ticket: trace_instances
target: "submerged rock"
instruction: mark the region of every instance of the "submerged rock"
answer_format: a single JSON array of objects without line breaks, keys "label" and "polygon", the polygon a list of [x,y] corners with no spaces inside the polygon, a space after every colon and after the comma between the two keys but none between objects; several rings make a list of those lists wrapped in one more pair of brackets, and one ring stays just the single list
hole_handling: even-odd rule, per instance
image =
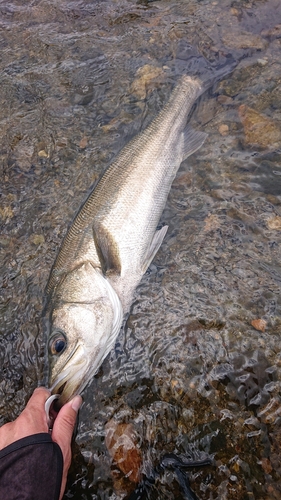
[{"label": "submerged rock", "polygon": [[269,38],[271,40],[281,38],[281,24],[277,24],[272,28],[268,29],[264,29],[261,33],[262,36],[265,37]]},{"label": "submerged rock", "polygon": [[267,225],[269,229],[280,230],[281,230],[281,217],[279,216],[275,216],[267,220]]},{"label": "submerged rock", "polygon": [[251,321],[251,325],[257,330],[263,332],[265,332],[266,326],[267,324],[265,320],[263,319],[255,319]]},{"label": "submerged rock", "polygon": [[29,172],[32,166],[34,158],[34,154],[35,150],[32,140],[27,137],[18,136],[14,138],[11,144],[12,155],[12,159],[22,172]]},{"label": "submerged rock", "polygon": [[145,99],[147,92],[147,88],[152,81],[157,78],[161,75],[163,75],[163,71],[161,68],[157,67],[147,64],[144,65],[144,66],[138,69],[135,80],[132,82],[131,89],[132,93],[141,99]]},{"label": "submerged rock", "polygon": [[219,131],[220,135],[225,136],[229,134],[229,126],[226,124],[221,124],[219,127]]},{"label": "submerged rock", "polygon": [[262,50],[266,48],[267,44],[266,40],[264,40],[261,36],[244,31],[237,30],[237,33],[230,30],[223,33],[222,39],[225,46],[231,49],[251,49]]},{"label": "submerged rock", "polygon": [[238,110],[239,115],[244,128],[245,138],[245,144],[248,145],[257,146],[261,148],[265,148],[278,145],[281,139],[281,130],[280,125],[266,116],[259,113],[253,109],[245,105],[241,105]]},{"label": "submerged rock", "polygon": [[142,462],[142,457],[141,452],[137,445],[137,436],[132,424],[118,423],[112,418],[105,426],[106,434],[105,440],[107,448],[112,458],[116,463],[118,467],[128,478],[131,482],[136,483],[140,480],[140,469]]}]

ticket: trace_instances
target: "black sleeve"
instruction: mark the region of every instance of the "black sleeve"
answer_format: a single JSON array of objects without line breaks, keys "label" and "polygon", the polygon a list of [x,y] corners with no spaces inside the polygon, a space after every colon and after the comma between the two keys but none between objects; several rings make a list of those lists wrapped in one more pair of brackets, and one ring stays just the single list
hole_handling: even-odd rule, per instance
[{"label": "black sleeve", "polygon": [[57,443],[53,442],[50,435],[46,433],[40,433],[19,440],[6,447],[0,451],[0,499],[11,500],[58,500],[61,486],[63,467],[63,458],[61,450]]}]

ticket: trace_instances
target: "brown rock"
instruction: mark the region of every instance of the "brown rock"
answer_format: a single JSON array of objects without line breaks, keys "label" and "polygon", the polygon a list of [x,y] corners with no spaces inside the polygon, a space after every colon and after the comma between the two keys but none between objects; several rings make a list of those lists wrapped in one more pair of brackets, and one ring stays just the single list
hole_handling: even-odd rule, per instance
[{"label": "brown rock", "polygon": [[234,31],[230,30],[223,33],[222,39],[225,46],[232,49],[247,49],[251,48],[261,50],[266,49],[267,43],[263,38],[258,35],[253,34],[249,32],[238,31],[234,30]]},{"label": "brown rock", "polygon": [[180,173],[176,178],[173,185],[177,187],[178,186],[190,186],[192,183],[192,173],[188,172],[182,172],[184,173]]},{"label": "brown rock", "polygon": [[85,136],[80,140],[79,147],[82,149],[86,148],[86,147],[88,143],[88,138]]},{"label": "brown rock", "polygon": [[229,131],[229,126],[226,124],[221,124],[219,127],[219,133],[223,136],[224,136],[228,135]]},{"label": "brown rock", "polygon": [[137,436],[132,424],[120,423],[122,424],[117,423],[113,418],[105,426],[106,431],[105,442],[108,450],[112,458],[116,463],[119,469],[127,476],[129,480],[135,483],[139,482],[140,478],[140,469],[142,461],[141,452],[137,445]]},{"label": "brown rock", "polygon": [[44,235],[42,234],[33,234],[30,238],[31,242],[36,245],[39,245],[44,243],[45,241]]},{"label": "brown rock", "polygon": [[14,210],[9,206],[5,206],[1,207],[0,205],[0,219],[7,220],[11,219],[14,215]]},{"label": "brown rock", "polygon": [[132,82],[131,89],[132,93],[136,95],[141,99],[146,98],[147,88],[152,81],[158,78],[163,74],[163,69],[147,64],[140,68],[139,68],[136,74],[136,79]]},{"label": "brown rock", "polygon": [[262,319],[256,319],[251,321],[251,325],[257,330],[263,332],[265,331],[266,325],[266,321]]},{"label": "brown rock", "polygon": [[262,36],[270,38],[272,40],[276,39],[277,38],[281,38],[281,24],[278,24],[272,28],[268,30],[268,29],[263,30],[261,33]]},{"label": "brown rock", "polygon": [[276,216],[267,220],[267,225],[269,229],[279,230],[280,232],[281,228],[281,218],[280,216]]},{"label": "brown rock", "polygon": [[25,138],[21,138],[15,141],[15,139],[11,145],[11,148],[13,152],[13,158],[21,170],[21,171],[28,172],[30,171],[32,165],[34,153],[34,146],[31,140],[27,137]]},{"label": "brown rock", "polygon": [[217,97],[217,100],[220,104],[225,105],[233,105],[234,102],[232,97],[225,95],[222,94]]},{"label": "brown rock", "polygon": [[48,153],[43,149],[38,152],[38,156],[42,158],[48,158]]},{"label": "brown rock", "polygon": [[264,457],[263,459],[262,457],[261,463],[262,467],[266,474],[271,474],[272,470],[272,466],[269,459]]},{"label": "brown rock", "polygon": [[218,229],[220,226],[220,221],[217,215],[215,214],[208,214],[208,215],[204,220],[205,225],[203,230],[207,232]]},{"label": "brown rock", "polygon": [[262,148],[266,148],[280,143],[281,137],[281,129],[279,125],[275,122],[269,118],[257,112],[253,109],[245,105],[241,105],[238,110],[239,115],[244,128],[245,138],[245,143],[249,145],[254,145],[258,146]]},{"label": "brown rock", "polygon": [[231,8],[230,11],[231,15],[239,17],[238,16],[240,15],[240,11],[236,8]]}]

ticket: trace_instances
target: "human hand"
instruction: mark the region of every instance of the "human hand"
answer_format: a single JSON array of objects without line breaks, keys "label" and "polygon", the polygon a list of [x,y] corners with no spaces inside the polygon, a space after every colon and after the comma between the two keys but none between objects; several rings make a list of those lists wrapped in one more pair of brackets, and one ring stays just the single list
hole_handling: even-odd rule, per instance
[{"label": "human hand", "polygon": [[[46,433],[49,431],[45,409],[45,403],[50,395],[50,391],[43,387],[38,387],[34,392],[27,404],[25,408],[19,416],[14,422],[7,423],[0,428],[0,450],[18,440],[31,435],[39,433]],[[60,500],[62,498],[66,484],[68,470],[71,462],[71,440],[76,420],[77,414],[82,402],[81,396],[76,396],[63,406],[55,419],[51,436],[53,441],[57,443],[60,447],[63,455],[63,473],[60,496]]]}]

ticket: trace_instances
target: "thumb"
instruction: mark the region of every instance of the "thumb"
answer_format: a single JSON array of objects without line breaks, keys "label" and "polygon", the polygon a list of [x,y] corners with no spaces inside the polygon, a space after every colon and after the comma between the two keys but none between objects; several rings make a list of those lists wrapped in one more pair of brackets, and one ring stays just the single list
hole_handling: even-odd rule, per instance
[{"label": "thumb", "polygon": [[63,458],[63,470],[60,495],[60,500],[62,499],[66,484],[68,470],[70,466],[71,462],[71,440],[75,425],[78,411],[82,403],[82,399],[81,396],[77,395],[70,401],[63,406],[59,412],[56,418],[53,426],[52,435],[52,440],[57,443],[60,447],[62,452]]},{"label": "thumb", "polygon": [[82,403],[82,399],[81,396],[77,395],[70,401],[63,406],[59,412],[56,418],[53,426],[52,435],[52,440],[56,442],[60,447],[65,459],[67,454],[68,448],[70,447],[72,435],[74,430],[75,425],[78,411]]}]

